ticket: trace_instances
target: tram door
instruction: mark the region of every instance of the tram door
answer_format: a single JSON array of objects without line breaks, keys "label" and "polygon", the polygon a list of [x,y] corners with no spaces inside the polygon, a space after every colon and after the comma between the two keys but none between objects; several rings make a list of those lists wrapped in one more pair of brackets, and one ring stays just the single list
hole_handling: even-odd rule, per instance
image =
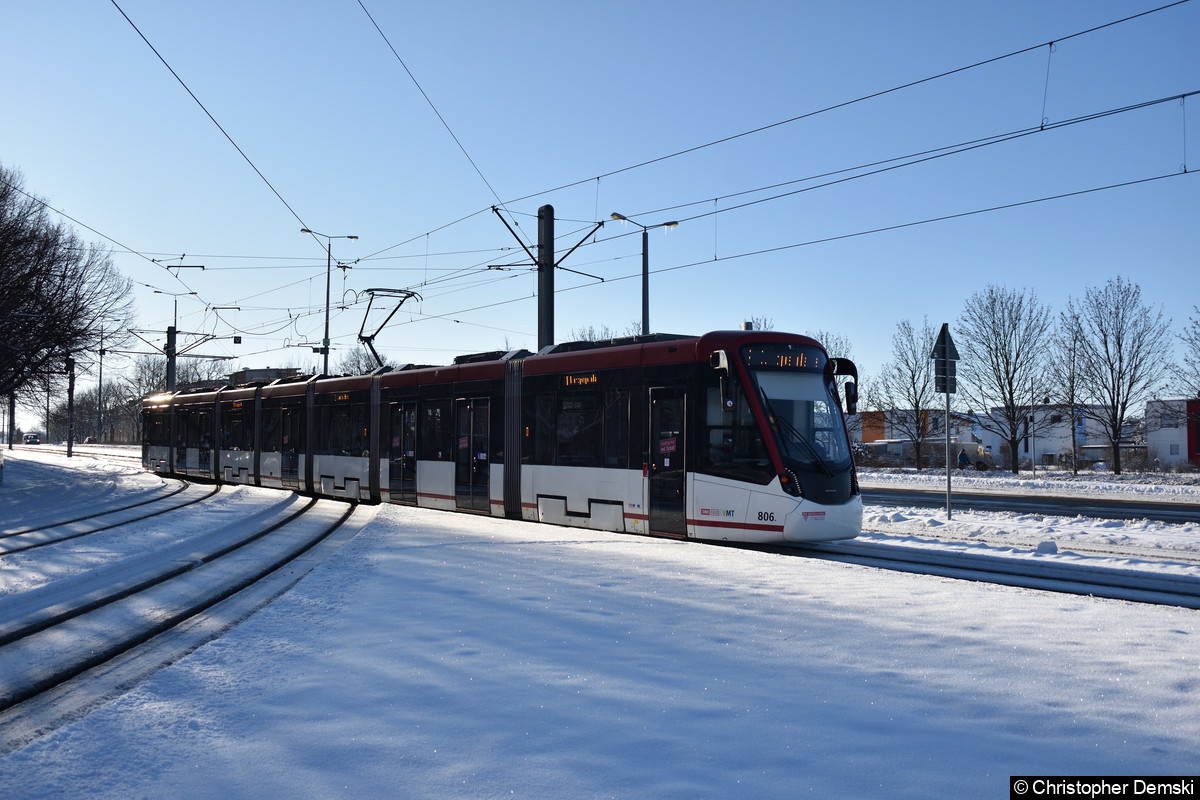
[{"label": "tram door", "polygon": [[387,457],[389,462],[389,483],[390,499],[394,501],[416,503],[416,402],[391,403],[389,407],[390,439]]},{"label": "tram door", "polygon": [[280,408],[281,416],[281,480],[284,488],[299,489],[299,456],[303,452],[302,431],[302,411],[299,406],[293,407],[284,406]]},{"label": "tram door", "polygon": [[490,462],[488,445],[490,402],[487,398],[457,399],[456,404],[456,502],[458,508],[485,512],[490,510],[489,493]]},{"label": "tram door", "polygon": [[649,473],[648,477],[649,527],[652,533],[686,536],[686,440],[685,431],[686,393],[680,388],[650,388]]}]

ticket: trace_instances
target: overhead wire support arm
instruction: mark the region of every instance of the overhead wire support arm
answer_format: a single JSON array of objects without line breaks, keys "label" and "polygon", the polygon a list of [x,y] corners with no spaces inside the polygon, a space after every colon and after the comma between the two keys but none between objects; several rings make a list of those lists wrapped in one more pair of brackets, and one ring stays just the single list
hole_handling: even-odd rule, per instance
[{"label": "overhead wire support arm", "polygon": [[566,268],[556,264],[556,268],[559,269],[596,280],[600,282],[605,282],[604,278],[577,270]]},{"label": "overhead wire support arm", "polygon": [[[579,242],[559,258],[554,264],[555,268],[566,269],[560,266],[564,260],[568,257],[590,237],[604,226],[604,221],[600,221],[581,238]],[[603,278],[599,278],[580,272],[573,270],[568,270],[588,277],[592,277],[603,282]]]},{"label": "overhead wire support arm", "polygon": [[[579,242],[560,258],[555,259],[554,212],[553,206],[546,204],[538,209],[538,255],[533,254],[505,219],[501,216],[497,207],[493,205],[492,210],[501,220],[521,245],[536,267],[538,275],[538,351],[554,344],[554,273],[556,269],[565,269],[560,264],[600,228],[605,222],[598,222]],[[603,278],[574,270],[569,271],[602,282]]]},{"label": "overhead wire support arm", "polygon": [[501,214],[497,206],[492,206],[492,210],[503,223],[525,251],[531,260],[536,264],[538,260],[536,256],[532,253],[527,245],[523,242],[521,238],[508,222]]}]

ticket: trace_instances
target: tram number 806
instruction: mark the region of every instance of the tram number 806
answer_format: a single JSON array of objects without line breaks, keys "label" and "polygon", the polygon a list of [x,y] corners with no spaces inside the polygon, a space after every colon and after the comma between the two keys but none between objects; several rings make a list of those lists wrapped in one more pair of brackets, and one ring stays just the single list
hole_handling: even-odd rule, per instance
[{"label": "tram number 806", "polygon": [[775,512],[758,511],[758,521],[763,522],[775,522]]}]

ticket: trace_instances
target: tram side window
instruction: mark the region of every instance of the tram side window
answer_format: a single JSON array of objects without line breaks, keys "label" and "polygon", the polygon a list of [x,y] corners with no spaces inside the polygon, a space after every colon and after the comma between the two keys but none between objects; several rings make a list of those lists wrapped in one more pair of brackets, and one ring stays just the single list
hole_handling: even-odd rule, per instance
[{"label": "tram side window", "polygon": [[627,390],[605,390],[601,391],[547,393],[536,397],[534,405],[536,410],[534,425],[534,463],[549,465],[622,468],[628,466],[629,394]]},{"label": "tram side window", "polygon": [[319,405],[314,410],[314,432],[313,453],[324,455],[333,454],[331,449],[333,437],[331,433],[332,422],[331,417],[333,409],[327,405]]},{"label": "tram side window", "polygon": [[275,408],[264,408],[262,416],[262,428],[261,432],[262,440],[262,447],[265,452],[276,452],[280,451],[281,433],[281,408]]},{"label": "tram side window", "polygon": [[420,444],[421,460],[450,460],[454,454],[453,447],[453,429],[451,423],[451,404],[449,400],[435,400],[422,403],[420,410]]},{"label": "tram side window", "polygon": [[211,449],[212,445],[212,434],[213,424],[211,414],[206,411],[195,415],[196,428],[193,432],[193,436],[192,440],[203,450]]},{"label": "tram side window", "polygon": [[363,404],[347,403],[336,405],[325,405],[318,408],[315,453],[325,455],[359,456],[367,451],[366,433],[364,423]]},{"label": "tram side window", "polygon": [[556,428],[557,464],[567,466],[600,466],[602,461],[603,425],[603,408],[599,393],[590,392],[586,393],[563,393],[559,395],[558,411]]},{"label": "tram side window", "polygon": [[389,446],[392,459],[402,455],[411,458],[415,458],[416,427],[415,414],[410,411],[410,405],[397,403],[392,406],[388,421],[390,428]]},{"label": "tram side window", "polygon": [[370,449],[367,406],[363,403],[355,403],[350,410],[349,435],[350,451],[352,455],[367,457]]},{"label": "tram side window", "polygon": [[242,424],[241,416],[240,412],[234,411],[226,411],[223,420],[221,428],[221,448],[224,450],[233,450],[238,449],[236,443],[241,434]]},{"label": "tram side window", "polygon": [[554,423],[555,415],[554,411],[555,397],[553,393],[536,395],[531,405],[534,410],[534,415],[531,427],[526,414],[526,434],[528,438],[532,426],[532,454],[527,447],[522,455],[526,458],[531,457],[533,463],[545,465],[554,464]]},{"label": "tram side window", "polygon": [[222,426],[222,449],[231,450],[250,451],[253,447],[253,411],[243,408],[239,409],[229,408]]},{"label": "tram side window", "polygon": [[177,413],[177,447],[184,448],[188,447],[206,450],[210,448],[212,444],[211,426],[212,422],[210,413],[206,411],[182,411]]},{"label": "tram side window", "polygon": [[604,394],[604,466],[615,468],[627,468],[629,452],[629,412],[630,406],[628,390],[607,390]]},{"label": "tram side window", "polygon": [[705,443],[700,456],[700,469],[707,473],[765,485],[774,478],[761,433],[749,410],[744,393],[739,389],[735,394],[735,403],[733,409],[726,409],[723,404],[719,387],[709,387],[706,392],[704,423],[701,440]]},{"label": "tram side window", "polygon": [[162,411],[147,411],[145,425],[145,438],[150,445],[164,446],[170,444],[169,435],[169,417],[167,413]]}]

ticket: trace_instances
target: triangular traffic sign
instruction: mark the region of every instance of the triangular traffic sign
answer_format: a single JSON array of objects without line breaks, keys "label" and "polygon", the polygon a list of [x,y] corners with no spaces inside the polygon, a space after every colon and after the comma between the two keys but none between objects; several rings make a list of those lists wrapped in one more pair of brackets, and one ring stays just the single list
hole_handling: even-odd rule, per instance
[{"label": "triangular traffic sign", "polygon": [[955,361],[960,360],[960,357],[949,332],[948,323],[943,323],[937,339],[930,357],[935,360],[944,360]]}]

